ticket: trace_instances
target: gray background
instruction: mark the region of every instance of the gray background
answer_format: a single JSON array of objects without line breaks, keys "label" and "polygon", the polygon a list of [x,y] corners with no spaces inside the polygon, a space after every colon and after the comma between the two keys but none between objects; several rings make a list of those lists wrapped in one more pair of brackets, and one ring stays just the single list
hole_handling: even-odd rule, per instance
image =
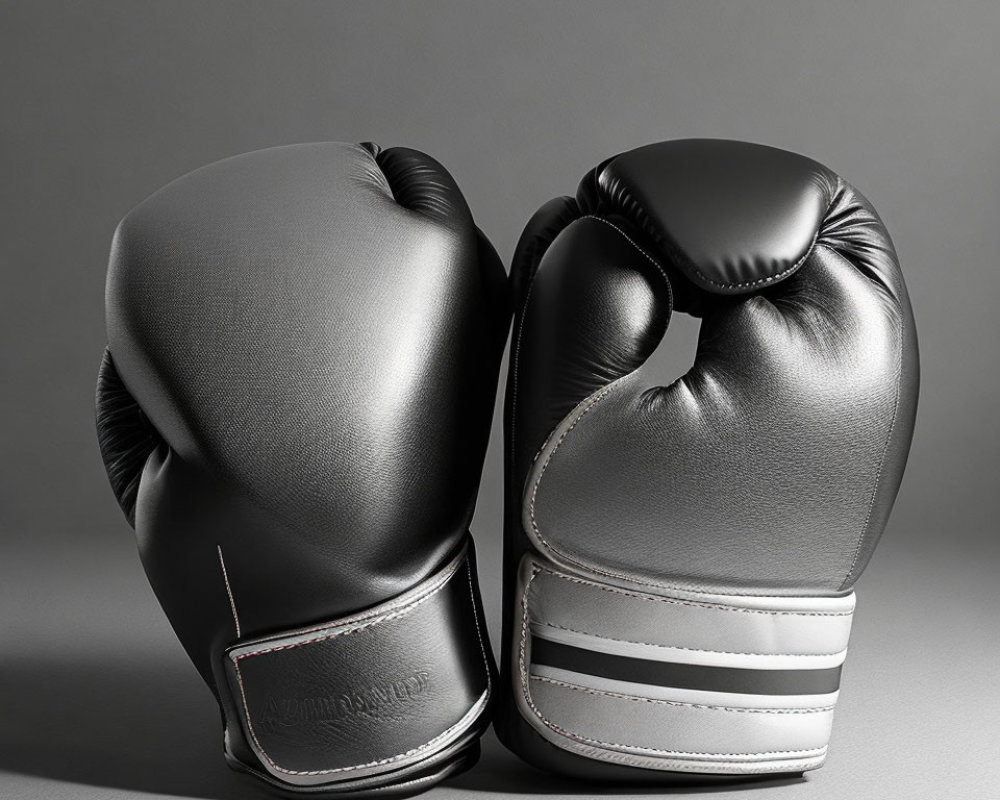
[{"label": "gray background", "polygon": [[[0,798],[126,797],[141,792],[202,798],[257,797],[222,764],[216,709],[157,608],[103,473],[93,431],[92,394],[102,346],[103,275],[113,226],[132,205],[173,177],[220,157],[270,145],[322,139],[365,140],[423,148],[448,166],[506,261],[526,218],[544,199],[572,190],[582,173],[610,154],[651,141],[688,136],[736,137],[805,152],[844,174],[876,203],[897,244],[914,302],[922,352],[923,390],[909,469],[888,532],[859,588],[859,609],[828,766],[800,781],[772,783],[750,791],[752,797],[996,797],[1000,741],[997,435],[998,263],[1000,12],[995,2],[506,3],[477,6],[466,3],[52,3],[0,3],[0,315],[3,445],[0,474]],[[489,737],[482,765],[434,794],[525,792],[586,796],[597,788],[549,777],[523,766]],[[487,462],[475,525],[486,604],[495,636],[499,621],[500,439],[497,427]],[[691,362],[695,327],[679,321],[663,361],[677,372]]]}]

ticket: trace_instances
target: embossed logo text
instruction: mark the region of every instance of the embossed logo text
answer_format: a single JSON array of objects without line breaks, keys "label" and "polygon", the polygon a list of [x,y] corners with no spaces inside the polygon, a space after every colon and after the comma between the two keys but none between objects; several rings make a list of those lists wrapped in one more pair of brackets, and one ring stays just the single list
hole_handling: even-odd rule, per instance
[{"label": "embossed logo text", "polygon": [[413,698],[425,692],[429,685],[429,674],[421,670],[391,681],[352,688],[342,693],[325,696],[282,698],[270,695],[260,721],[261,727],[287,726],[310,722],[332,722],[361,715],[376,716],[391,712],[393,708],[406,704]]}]

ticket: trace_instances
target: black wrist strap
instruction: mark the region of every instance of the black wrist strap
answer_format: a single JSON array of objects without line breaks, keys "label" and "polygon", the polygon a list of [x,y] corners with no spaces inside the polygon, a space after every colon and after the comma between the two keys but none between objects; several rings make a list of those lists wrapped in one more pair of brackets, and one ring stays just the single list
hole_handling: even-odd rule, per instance
[{"label": "black wrist strap", "polygon": [[268,775],[292,789],[352,782],[402,770],[435,757],[465,737],[485,713],[491,693],[491,669],[476,596],[470,546],[466,545],[448,564],[417,587],[386,603],[329,623],[239,644],[225,652],[225,673],[241,735]]}]

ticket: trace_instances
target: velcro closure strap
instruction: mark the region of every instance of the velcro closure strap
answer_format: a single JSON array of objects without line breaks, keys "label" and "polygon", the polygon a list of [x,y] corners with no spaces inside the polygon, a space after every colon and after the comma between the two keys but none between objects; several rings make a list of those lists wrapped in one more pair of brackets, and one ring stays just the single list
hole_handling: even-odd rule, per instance
[{"label": "velcro closure strap", "polygon": [[490,696],[490,669],[480,629],[469,554],[467,546],[444,568],[412,590],[388,602],[341,620],[237,645],[226,652],[225,670],[245,738],[266,771],[283,783],[303,787],[351,781],[402,769],[434,757],[468,733],[484,714]]},{"label": "velcro closure strap", "polygon": [[679,591],[655,595],[609,585],[568,572],[528,555],[521,562],[518,584],[521,622],[515,629],[514,691],[523,717],[549,742],[590,758],[649,769],[729,774],[803,771],[820,766],[825,758],[854,609],[854,594],[836,597],[773,597],[701,594]]}]

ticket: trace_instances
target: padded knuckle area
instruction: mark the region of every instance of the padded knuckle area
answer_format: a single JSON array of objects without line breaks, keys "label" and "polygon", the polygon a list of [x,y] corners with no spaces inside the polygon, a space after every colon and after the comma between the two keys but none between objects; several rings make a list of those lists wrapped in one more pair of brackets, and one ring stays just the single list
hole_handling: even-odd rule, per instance
[{"label": "padded knuckle area", "polygon": [[376,160],[386,179],[396,201],[402,206],[450,228],[467,232],[472,226],[471,214],[459,189],[452,177],[442,165],[422,152],[406,148],[392,148],[376,154]]},{"label": "padded knuckle area", "polygon": [[[869,202],[848,183],[814,160],[773,148],[733,141],[685,140],[650,145],[612,157],[587,174],[576,193],[579,218],[564,227],[542,256],[522,316],[508,387],[505,559],[505,680],[512,697],[498,728],[506,744],[531,762],[566,772],[655,782],[649,770],[729,774],[800,772],[823,764],[854,610],[851,588],[872,555],[900,485],[913,430],[919,375],[915,328],[899,264],[886,228]],[[673,310],[700,321],[694,363],[679,378],[663,356],[678,337],[665,330]],[[643,293],[630,293],[643,266]]]},{"label": "padded knuckle area", "polygon": [[717,140],[678,140],[641,147],[612,159],[581,187],[581,204],[594,210],[613,211],[626,215],[663,248],[664,253],[693,283],[710,292],[729,294],[746,292],[777,282],[800,268],[820,230],[836,184],[836,177],[821,165],[803,156],[769,147],[741,142]]},{"label": "padded knuckle area", "polygon": [[[192,463],[210,463],[218,479],[303,531],[323,530],[333,518],[346,528],[368,530],[374,538],[388,537],[404,525],[428,533],[410,557],[418,563],[439,531],[464,529],[465,493],[478,478],[483,449],[444,433],[460,422],[484,448],[500,347],[493,344],[502,286],[484,291],[474,226],[456,217],[446,226],[398,206],[371,152],[352,144],[320,143],[274,148],[231,158],[189,173],[153,195],[130,213],[120,232],[108,280],[108,338],[119,372],[146,416],[173,451]],[[415,193],[430,186],[464,205],[453,182],[437,163],[411,150],[381,153],[409,176]],[[351,497],[383,497],[387,486],[396,487],[395,503],[356,503]]]},{"label": "padded knuckle area", "polygon": [[114,494],[129,523],[134,526],[139,483],[143,469],[150,454],[162,443],[162,439],[146,418],[135,399],[124,384],[116,368],[110,351],[106,348],[99,371],[96,396],[96,421],[99,447]]}]

